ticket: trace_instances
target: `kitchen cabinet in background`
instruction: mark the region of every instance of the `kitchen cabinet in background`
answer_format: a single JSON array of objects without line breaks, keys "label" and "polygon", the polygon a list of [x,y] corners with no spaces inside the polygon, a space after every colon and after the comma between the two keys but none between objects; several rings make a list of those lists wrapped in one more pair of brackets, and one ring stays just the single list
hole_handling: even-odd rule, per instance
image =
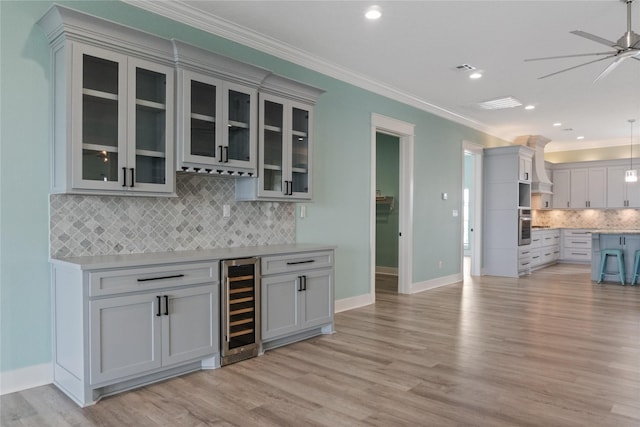
[{"label": "kitchen cabinet in background", "polygon": [[640,208],[640,183],[638,182],[631,183],[625,182],[625,173],[629,166],[616,166],[607,168],[607,207],[614,208],[622,208],[627,207],[636,208]]},{"label": "kitchen cabinet in background", "polygon": [[606,185],[607,169],[604,167],[593,167],[591,168],[583,168],[571,169],[570,188],[570,208],[602,208],[606,207]]},{"label": "kitchen cabinet in background", "polygon": [[565,262],[588,263],[591,261],[592,251],[591,231],[584,229],[563,229],[561,241],[561,261]]},{"label": "kitchen cabinet in background", "polygon": [[317,98],[323,91],[319,89],[275,75],[269,75],[260,87],[259,102],[259,165],[257,178],[240,178],[236,180],[236,200],[310,200],[312,196],[312,152],[313,106]]},{"label": "kitchen cabinet in background", "polygon": [[52,191],[59,193],[145,195],[171,195],[174,191],[174,75],[171,43],[167,40],[55,5],[39,21],[51,44],[52,56],[52,84],[54,97]]},{"label": "kitchen cabinet in background", "polygon": [[258,88],[264,79],[271,72],[178,41],[173,39],[178,81],[177,86],[177,170],[185,170],[221,174],[228,174],[255,176],[257,164],[257,134]]},{"label": "kitchen cabinet in background", "polygon": [[529,245],[519,246],[518,231],[518,225],[520,210],[531,208],[530,182],[519,178],[525,178],[526,169],[525,165],[530,163],[534,153],[532,148],[521,145],[510,146],[485,149],[483,154],[484,216],[484,228],[483,251],[484,273],[490,275],[513,277],[529,273],[531,266],[531,255]]}]

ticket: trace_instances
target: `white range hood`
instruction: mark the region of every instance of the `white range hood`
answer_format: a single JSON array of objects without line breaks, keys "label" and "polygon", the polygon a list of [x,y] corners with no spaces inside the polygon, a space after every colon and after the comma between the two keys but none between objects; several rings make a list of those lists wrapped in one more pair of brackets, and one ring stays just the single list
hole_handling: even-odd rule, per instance
[{"label": "white range hood", "polygon": [[533,173],[531,187],[531,194],[552,194],[552,183],[546,174],[544,158],[544,147],[552,140],[540,135],[526,135],[524,136],[520,136],[515,139],[514,143],[520,145],[524,145],[534,149],[535,151],[533,158]]}]

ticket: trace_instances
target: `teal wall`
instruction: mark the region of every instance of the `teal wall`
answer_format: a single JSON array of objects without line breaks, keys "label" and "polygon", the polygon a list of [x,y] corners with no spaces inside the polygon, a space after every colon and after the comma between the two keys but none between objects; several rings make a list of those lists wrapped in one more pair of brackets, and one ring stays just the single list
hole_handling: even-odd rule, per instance
[{"label": "teal wall", "polygon": [[[369,236],[371,113],[375,112],[415,124],[414,270],[411,277],[417,282],[457,273],[460,265],[460,217],[452,218],[451,211],[460,207],[462,139],[485,145],[504,145],[505,142],[422,111],[265,54],[116,1],[70,1],[61,4],[166,37],[173,37],[231,57],[267,68],[275,72],[322,88],[327,91],[319,100],[315,111],[314,202],[308,205],[307,218],[297,220],[297,239],[301,242],[327,243],[336,245],[336,300],[368,293],[370,284]],[[35,22],[53,2],[0,1],[1,74],[0,78],[1,108],[0,194],[1,210],[0,308],[1,312],[0,370],[6,371],[51,362],[50,275],[48,260],[48,214],[50,107],[48,42]],[[449,192],[449,201],[440,200],[441,192]],[[438,269],[437,260],[444,260],[444,268]]]},{"label": "teal wall", "polygon": [[398,210],[399,196],[399,138],[381,133],[376,133],[376,189],[381,195],[394,197],[394,209],[390,209],[389,205],[383,204],[377,205],[376,218],[376,266],[398,268],[398,242],[399,220]]}]

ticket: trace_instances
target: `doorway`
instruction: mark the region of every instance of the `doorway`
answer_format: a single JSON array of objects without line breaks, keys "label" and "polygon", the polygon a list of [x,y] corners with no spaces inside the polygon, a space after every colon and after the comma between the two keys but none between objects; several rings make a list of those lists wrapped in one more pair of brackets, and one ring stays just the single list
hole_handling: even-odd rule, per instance
[{"label": "doorway", "polygon": [[[389,228],[394,229],[397,239],[391,243],[397,250],[397,265],[395,272],[397,272],[397,292],[405,294],[411,293],[413,215],[413,159],[414,125],[388,117],[373,113],[372,117],[371,138],[371,162],[370,223],[370,297],[371,303],[375,302],[376,291],[377,239],[378,209],[378,198],[386,197],[382,189],[377,189],[377,146],[378,136],[389,143],[391,148],[395,147],[397,154],[397,171],[392,173],[396,175],[397,183],[397,197],[394,196],[392,209],[388,216],[392,214],[397,217],[397,226],[392,224]],[[380,199],[381,203],[391,204],[391,199]],[[380,208],[390,209],[390,205]],[[392,163],[384,161],[384,165]],[[386,272],[394,272],[393,269]]]},{"label": "doorway", "polygon": [[476,144],[467,141],[463,141],[463,154],[462,158],[463,166],[463,189],[462,187],[463,200],[462,213],[463,211],[462,232],[463,239],[462,243],[461,270],[463,273],[463,277],[476,276],[481,275],[482,224],[482,147]]},{"label": "doorway", "polygon": [[399,218],[397,205],[399,204],[399,182],[400,160],[399,156],[400,140],[399,136],[376,132],[376,235],[375,250],[376,256],[375,260],[376,272],[376,293],[383,292],[398,293],[398,261],[399,239]]}]

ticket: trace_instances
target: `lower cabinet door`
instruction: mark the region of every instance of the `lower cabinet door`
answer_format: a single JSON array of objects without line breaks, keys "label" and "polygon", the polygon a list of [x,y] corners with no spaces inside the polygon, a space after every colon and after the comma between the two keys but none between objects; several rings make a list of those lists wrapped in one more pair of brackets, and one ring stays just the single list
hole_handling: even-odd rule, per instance
[{"label": "lower cabinet door", "polygon": [[219,347],[219,285],[206,285],[187,289],[164,292],[162,296],[162,364],[166,366],[208,356],[218,351]]},{"label": "lower cabinet door", "polygon": [[262,340],[266,341],[272,338],[275,338],[296,332],[300,328],[299,309],[299,296],[300,290],[299,276],[295,274],[288,274],[271,277],[263,277],[261,280],[262,284],[261,289],[261,308],[262,312],[261,316],[262,322],[261,326]]},{"label": "lower cabinet door", "polygon": [[97,384],[135,375],[161,367],[161,333],[162,321],[161,316],[157,316],[159,308],[156,293],[102,299],[90,302],[90,380],[91,384]]},{"label": "lower cabinet door", "polygon": [[332,322],[333,306],[333,297],[332,293],[333,285],[333,270],[329,269],[325,270],[319,270],[304,274],[304,278],[305,290],[299,294],[302,300],[300,313],[303,318],[301,321],[301,329],[309,328],[323,325]]}]

